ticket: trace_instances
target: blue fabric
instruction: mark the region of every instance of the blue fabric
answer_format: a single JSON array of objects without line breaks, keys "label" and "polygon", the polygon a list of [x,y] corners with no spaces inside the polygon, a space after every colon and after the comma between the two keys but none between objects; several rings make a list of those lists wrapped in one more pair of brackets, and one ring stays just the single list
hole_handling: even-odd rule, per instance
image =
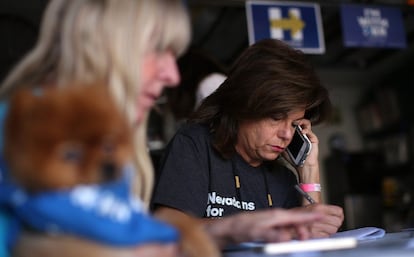
[{"label": "blue fabric", "polygon": [[8,226],[8,222],[9,218],[4,212],[0,212],[0,257],[6,257],[8,256],[7,245],[6,241],[7,241]]},{"label": "blue fabric", "polygon": [[125,168],[125,176],[117,181],[102,185],[87,185],[79,186],[69,190],[57,191],[30,195],[6,178],[4,161],[1,161],[2,167],[3,179],[0,183],[0,206],[5,210],[9,210],[12,216],[16,218],[20,224],[41,231],[52,233],[60,233],[71,234],[115,246],[135,246],[140,244],[154,242],[163,243],[176,242],[179,236],[177,231],[172,227],[151,217],[146,213],[140,200],[132,197],[130,193],[130,185],[132,170],[129,166]]}]

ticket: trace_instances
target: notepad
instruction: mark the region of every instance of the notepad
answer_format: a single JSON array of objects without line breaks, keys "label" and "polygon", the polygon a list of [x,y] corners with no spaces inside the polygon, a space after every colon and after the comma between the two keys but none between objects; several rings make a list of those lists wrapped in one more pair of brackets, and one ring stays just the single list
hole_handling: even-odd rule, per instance
[{"label": "notepad", "polygon": [[340,232],[334,233],[336,234],[331,235],[331,238],[352,237],[353,237],[360,241],[363,240],[368,240],[382,238],[385,234],[386,233],[384,229],[376,227],[361,227],[363,228],[359,228]]},{"label": "notepad", "polygon": [[361,228],[338,232],[334,234],[329,238],[319,239],[313,239],[302,241],[295,240],[293,241],[278,243],[250,242],[246,242],[226,248],[225,251],[235,251],[249,249],[257,249],[264,252],[274,254],[307,251],[318,251],[350,248],[355,247],[357,243],[362,241],[383,238],[386,232],[384,229],[376,227],[363,227]]},{"label": "notepad", "polygon": [[353,248],[357,246],[357,240],[352,237],[343,237],[339,238],[335,238],[313,239],[301,241],[293,241],[278,243],[269,243],[265,244],[261,247],[262,251],[268,254],[281,254],[302,252],[313,251],[325,251],[332,250]]}]

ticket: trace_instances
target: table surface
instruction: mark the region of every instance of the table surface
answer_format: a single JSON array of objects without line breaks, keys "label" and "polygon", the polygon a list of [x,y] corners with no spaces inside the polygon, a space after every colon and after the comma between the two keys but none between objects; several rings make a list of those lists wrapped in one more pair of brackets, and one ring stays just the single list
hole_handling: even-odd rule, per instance
[{"label": "table surface", "polygon": [[225,251],[222,257],[263,257],[268,256],[291,257],[344,257],[363,257],[367,256],[378,257],[403,257],[407,256],[414,257],[414,231],[402,231],[404,232],[391,233],[387,233],[383,238],[372,240],[359,241],[357,247],[349,249],[336,250],[322,251],[302,252],[286,254],[280,254],[276,255],[263,253],[256,249],[245,249]]}]

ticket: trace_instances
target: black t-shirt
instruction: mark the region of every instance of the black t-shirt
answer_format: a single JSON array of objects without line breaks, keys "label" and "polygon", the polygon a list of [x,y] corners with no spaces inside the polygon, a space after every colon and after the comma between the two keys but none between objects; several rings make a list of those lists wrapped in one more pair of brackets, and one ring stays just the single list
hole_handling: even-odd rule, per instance
[{"label": "black t-shirt", "polygon": [[[160,165],[159,178],[156,184],[152,200],[152,207],[162,205],[178,209],[200,217],[220,217],[239,212],[243,210],[252,211],[269,207],[268,193],[272,196],[272,207],[287,208],[300,206],[301,200],[293,185],[297,184],[296,177],[289,169],[274,162],[265,163],[257,167],[253,167],[243,160],[241,156],[236,154],[230,159],[224,159],[211,145],[212,136],[209,132],[207,127],[197,124],[189,124],[183,126],[175,135],[169,144]],[[239,176],[240,188],[236,190],[235,175]]]}]

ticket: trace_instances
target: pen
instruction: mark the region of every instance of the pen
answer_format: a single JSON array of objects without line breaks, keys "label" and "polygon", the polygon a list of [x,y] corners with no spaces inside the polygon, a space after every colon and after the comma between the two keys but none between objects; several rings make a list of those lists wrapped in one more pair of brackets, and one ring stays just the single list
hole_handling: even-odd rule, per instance
[{"label": "pen", "polygon": [[296,184],[295,187],[296,190],[311,204],[315,204],[316,202],[311,196],[300,188],[299,185]]}]

